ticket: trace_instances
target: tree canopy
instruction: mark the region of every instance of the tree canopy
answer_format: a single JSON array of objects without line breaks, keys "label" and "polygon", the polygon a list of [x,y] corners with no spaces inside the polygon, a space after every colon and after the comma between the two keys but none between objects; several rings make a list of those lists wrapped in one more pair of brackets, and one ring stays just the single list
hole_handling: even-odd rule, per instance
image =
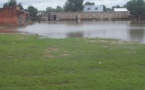
[{"label": "tree canopy", "polygon": [[103,7],[103,11],[107,11],[107,8],[104,4]]},{"label": "tree canopy", "polygon": [[115,5],[117,6],[112,6],[112,10],[115,8],[123,8],[119,5]]},{"label": "tree canopy", "polygon": [[128,2],[127,2],[126,6],[128,10],[129,10],[131,15],[135,16],[137,19],[138,20],[140,15],[144,14],[145,12],[145,1],[143,0],[132,0]]},{"label": "tree canopy", "polygon": [[65,11],[69,11],[74,12],[82,11],[83,9],[83,4],[84,0],[68,0],[65,2],[64,9]]},{"label": "tree canopy", "polygon": [[4,3],[3,7],[14,6],[18,5],[17,4],[17,1],[15,0],[11,0],[9,1],[5,3]]},{"label": "tree canopy", "polygon": [[5,3],[4,3],[3,7],[16,6],[17,5],[21,8],[19,9],[23,9],[23,7],[21,3],[18,3],[18,5],[16,0],[11,0],[9,1]]},{"label": "tree canopy", "polygon": [[46,8],[46,12],[63,12],[65,10],[60,6],[55,7],[57,8],[48,7]]},{"label": "tree canopy", "polygon": [[38,12],[37,8],[33,7],[34,6],[29,6],[28,9],[28,11],[32,20],[35,20],[37,18],[37,14]]},{"label": "tree canopy", "polygon": [[85,2],[84,6],[85,5],[95,5],[95,3],[93,2]]}]

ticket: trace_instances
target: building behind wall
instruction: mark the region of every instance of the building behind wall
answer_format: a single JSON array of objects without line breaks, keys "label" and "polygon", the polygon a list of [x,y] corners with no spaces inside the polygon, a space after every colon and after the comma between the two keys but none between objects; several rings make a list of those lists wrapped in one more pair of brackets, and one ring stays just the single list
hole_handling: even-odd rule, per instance
[{"label": "building behind wall", "polygon": [[9,6],[11,7],[0,8],[0,25],[25,25],[29,23],[29,13],[27,11],[21,10],[20,9],[18,6]]},{"label": "building behind wall", "polygon": [[104,10],[103,9],[103,5],[98,6],[94,5],[85,5],[83,11],[84,12],[103,12]]},{"label": "building behind wall", "polygon": [[129,16],[129,13],[127,12],[54,12],[50,13],[50,15],[47,15],[43,16],[42,14],[42,18],[50,18],[46,20],[51,21],[61,21],[66,20],[64,21],[72,20],[70,21],[75,20],[76,20],[76,15],[80,20],[84,21],[82,20],[94,20],[98,21],[107,20],[127,20]]},{"label": "building behind wall", "polygon": [[[48,18],[48,21],[52,21],[56,20],[56,21],[60,20],[60,21],[64,20],[68,21],[66,20],[72,20],[70,21],[75,20],[76,20],[76,16],[77,17],[81,20],[83,21],[84,20],[94,20],[98,21],[107,20],[127,20],[130,15],[130,12],[125,8],[115,8],[114,11],[106,12],[103,11],[103,6],[90,6],[92,7],[87,6],[84,8],[84,12],[51,12],[48,14],[42,15],[42,18]],[[90,10],[87,9],[90,8]],[[98,9],[95,9],[96,8]]]},{"label": "building behind wall", "polygon": [[113,12],[117,14],[115,14],[113,15],[114,19],[126,19],[130,16],[130,12],[125,8],[114,8]]}]

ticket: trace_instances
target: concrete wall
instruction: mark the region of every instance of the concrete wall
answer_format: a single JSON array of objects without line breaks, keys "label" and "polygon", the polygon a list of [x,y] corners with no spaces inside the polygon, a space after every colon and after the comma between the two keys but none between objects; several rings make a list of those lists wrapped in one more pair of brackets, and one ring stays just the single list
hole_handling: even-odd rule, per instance
[{"label": "concrete wall", "polygon": [[1,8],[0,11],[0,24],[17,24],[18,23],[17,20],[17,13],[16,15],[17,12],[17,8],[15,7],[8,7],[4,8]]},{"label": "concrete wall", "polygon": [[[75,20],[76,19],[76,15],[80,20],[114,20],[123,19],[127,19],[129,15],[129,12],[51,12],[49,16],[51,16],[51,20],[53,20],[53,16],[56,15],[58,21],[59,20]],[[44,14],[46,15],[42,15],[42,18],[48,18],[48,15]]]},{"label": "concrete wall", "polygon": [[29,14],[27,12],[20,10],[21,9],[17,6],[11,6],[13,7],[9,7],[1,8],[0,11],[0,25],[26,25],[28,21],[26,20],[29,18]]}]

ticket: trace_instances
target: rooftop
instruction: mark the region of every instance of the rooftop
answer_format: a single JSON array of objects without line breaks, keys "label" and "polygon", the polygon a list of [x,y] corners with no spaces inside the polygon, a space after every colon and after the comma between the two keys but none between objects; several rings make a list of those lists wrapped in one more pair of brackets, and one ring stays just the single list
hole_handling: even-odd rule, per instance
[{"label": "rooftop", "polygon": [[122,12],[129,11],[125,8],[114,8],[114,11],[117,12]]},{"label": "rooftop", "polygon": [[103,12],[103,6],[101,4],[100,6],[94,5],[85,5],[83,11],[84,12]]}]

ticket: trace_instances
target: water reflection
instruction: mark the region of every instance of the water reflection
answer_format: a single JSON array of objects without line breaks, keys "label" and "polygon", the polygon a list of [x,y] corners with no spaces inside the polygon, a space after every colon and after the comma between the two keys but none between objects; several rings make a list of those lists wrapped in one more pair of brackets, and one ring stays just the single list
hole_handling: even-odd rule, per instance
[{"label": "water reflection", "polygon": [[132,31],[131,29],[129,33],[130,37],[130,40],[133,41],[139,42],[143,42],[144,38],[144,30],[142,29],[134,30],[133,28]]},{"label": "water reflection", "polygon": [[130,24],[129,25],[132,27],[144,27],[145,26],[145,22],[140,21],[142,22],[137,21],[139,22],[133,21],[128,23]]},{"label": "water reflection", "polygon": [[129,35],[130,41],[141,42],[145,43],[144,41],[145,39],[145,23],[143,22],[130,22],[130,28],[128,33]]},{"label": "water reflection", "polygon": [[84,22],[77,24],[74,22],[58,22],[52,23],[42,23],[38,24],[38,23],[28,26],[24,28],[19,28],[16,30],[27,33],[36,34],[37,32],[37,34],[51,38],[73,38],[71,37],[84,38],[82,37],[87,38],[85,37],[92,38],[97,38],[95,37],[104,38],[120,39],[122,40],[133,41],[143,43],[145,43],[145,23],[141,22],[138,23],[134,22],[125,21],[117,22],[113,22],[110,21],[106,22]]}]

